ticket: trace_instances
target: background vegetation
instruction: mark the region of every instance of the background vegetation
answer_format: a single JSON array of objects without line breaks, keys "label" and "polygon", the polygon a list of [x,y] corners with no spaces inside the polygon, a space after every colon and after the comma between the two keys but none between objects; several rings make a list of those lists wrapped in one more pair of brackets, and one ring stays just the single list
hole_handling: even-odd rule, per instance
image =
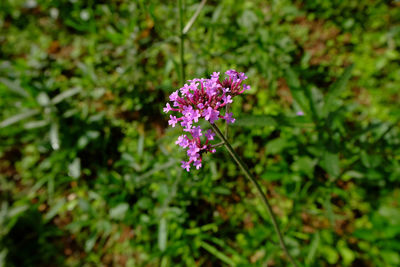
[{"label": "background vegetation", "polygon": [[[223,149],[205,157],[204,168],[190,173],[181,170],[179,162],[185,155],[174,143],[181,130],[168,128],[166,115],[161,112],[168,95],[179,87],[178,14],[176,1],[1,0],[0,8],[0,266],[288,266],[287,261],[279,247],[270,221],[254,191]],[[234,68],[247,74],[253,89],[234,103],[233,110],[238,119],[230,133],[233,145],[258,177],[268,193],[292,254],[305,266],[400,266],[400,140],[399,135],[400,101],[400,3],[396,1],[286,0],[260,1],[208,1],[186,38],[185,51],[187,78],[204,77],[213,72]],[[197,9],[200,1],[186,0],[184,18],[186,23]],[[304,116],[295,116],[302,109]]]}]

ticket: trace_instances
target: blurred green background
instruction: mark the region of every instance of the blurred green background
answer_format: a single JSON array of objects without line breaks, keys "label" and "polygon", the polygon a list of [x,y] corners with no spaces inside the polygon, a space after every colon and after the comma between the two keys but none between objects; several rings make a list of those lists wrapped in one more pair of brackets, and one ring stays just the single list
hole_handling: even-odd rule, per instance
[{"label": "blurred green background", "polygon": [[[162,111],[170,93],[180,87],[178,1],[92,0],[1,0],[0,9],[0,266],[290,266],[280,248],[269,218],[251,186],[222,147],[216,154],[204,156],[204,168],[186,173],[178,163],[187,156],[174,143],[182,129],[167,127],[168,118]],[[292,255],[304,266],[400,266],[400,131],[399,127],[400,111],[400,2],[363,0],[245,1],[222,0],[207,2],[185,39],[186,78],[206,77],[213,72],[234,68],[247,74],[252,90],[237,98],[232,108],[238,121],[230,129],[230,138],[234,147],[258,177],[272,204]],[[199,6],[200,1],[184,0],[184,23],[188,22]],[[305,116],[296,116],[297,111],[304,111]]]}]

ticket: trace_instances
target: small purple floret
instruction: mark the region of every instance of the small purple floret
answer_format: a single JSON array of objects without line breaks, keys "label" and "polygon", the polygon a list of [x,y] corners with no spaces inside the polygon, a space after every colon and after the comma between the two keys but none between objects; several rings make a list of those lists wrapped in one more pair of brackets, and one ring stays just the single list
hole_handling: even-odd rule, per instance
[{"label": "small purple floret", "polygon": [[206,138],[209,140],[214,140],[215,133],[210,129],[209,128],[205,134]]},{"label": "small purple floret", "polygon": [[188,173],[190,170],[190,162],[187,162],[183,161],[181,162],[182,164],[181,166],[184,170],[185,168]]},{"label": "small purple floret", "polygon": [[176,101],[179,97],[178,92],[176,91],[172,93],[169,98],[171,102],[172,101]]},{"label": "small purple floret", "polygon": [[208,107],[203,113],[204,118],[209,121],[211,122],[209,123],[213,123],[217,120],[218,120],[219,111],[212,109],[214,108]]},{"label": "small purple floret", "polygon": [[171,124],[173,128],[174,127],[176,126],[174,125],[178,123],[177,117],[176,119],[176,116],[174,116],[170,115],[170,120],[168,122],[170,126]]},{"label": "small purple floret", "polygon": [[181,135],[183,136],[179,136],[177,142],[176,140],[176,144],[184,148],[188,147],[189,145],[189,141],[186,135]]},{"label": "small purple floret", "polygon": [[197,161],[193,161],[195,162],[193,163],[197,170],[198,169],[202,166],[202,164],[200,160],[199,160],[195,160]]},{"label": "small purple floret", "polygon": [[191,133],[194,139],[195,138],[200,138],[198,137],[202,136],[202,134],[200,126],[196,126],[198,127],[193,127],[191,131]]},{"label": "small purple floret", "polygon": [[233,113],[227,113],[224,117],[227,123],[230,124],[234,123],[235,122],[235,118],[231,117],[233,116]]}]

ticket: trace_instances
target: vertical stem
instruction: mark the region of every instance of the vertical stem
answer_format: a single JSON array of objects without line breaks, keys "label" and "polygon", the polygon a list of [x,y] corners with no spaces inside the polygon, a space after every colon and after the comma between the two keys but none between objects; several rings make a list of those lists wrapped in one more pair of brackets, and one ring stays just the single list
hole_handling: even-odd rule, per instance
[{"label": "vertical stem", "polygon": [[179,34],[180,42],[179,46],[180,60],[180,68],[181,66],[180,73],[180,83],[182,86],[185,82],[185,71],[184,52],[184,39],[183,26],[184,28],[183,21],[183,5],[182,1],[184,0],[178,0],[179,10]]},{"label": "vertical stem", "polygon": [[211,124],[211,126],[220,139],[223,140],[225,146],[229,153],[248,179],[249,179],[256,188],[259,196],[262,200],[266,207],[268,213],[272,221],[273,226],[278,236],[280,244],[286,255],[289,259],[292,264],[296,267],[298,266],[294,260],[289,253],[285,243],[276,219],[268,200],[262,190],[261,187],[256,180],[251,174],[247,166],[233,149],[232,147],[226,139],[219,129],[215,124]]},{"label": "vertical stem", "polygon": [[[228,130],[229,125],[230,124],[226,123],[225,128],[225,137],[228,141],[228,135],[229,131]],[[229,104],[228,104],[224,107],[226,108],[225,111],[225,115],[227,115],[229,111]]]}]

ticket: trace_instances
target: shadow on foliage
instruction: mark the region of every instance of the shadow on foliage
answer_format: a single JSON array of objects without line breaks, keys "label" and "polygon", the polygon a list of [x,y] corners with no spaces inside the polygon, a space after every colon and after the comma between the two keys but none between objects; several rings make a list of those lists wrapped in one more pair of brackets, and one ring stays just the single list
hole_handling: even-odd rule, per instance
[{"label": "shadow on foliage", "polygon": [[62,233],[56,226],[44,222],[40,213],[34,209],[30,209],[22,216],[21,216],[7,235],[2,242],[4,246],[8,251],[6,258],[6,267],[23,266],[27,267],[32,266],[63,266],[64,258],[62,250],[62,245],[59,241]]}]

